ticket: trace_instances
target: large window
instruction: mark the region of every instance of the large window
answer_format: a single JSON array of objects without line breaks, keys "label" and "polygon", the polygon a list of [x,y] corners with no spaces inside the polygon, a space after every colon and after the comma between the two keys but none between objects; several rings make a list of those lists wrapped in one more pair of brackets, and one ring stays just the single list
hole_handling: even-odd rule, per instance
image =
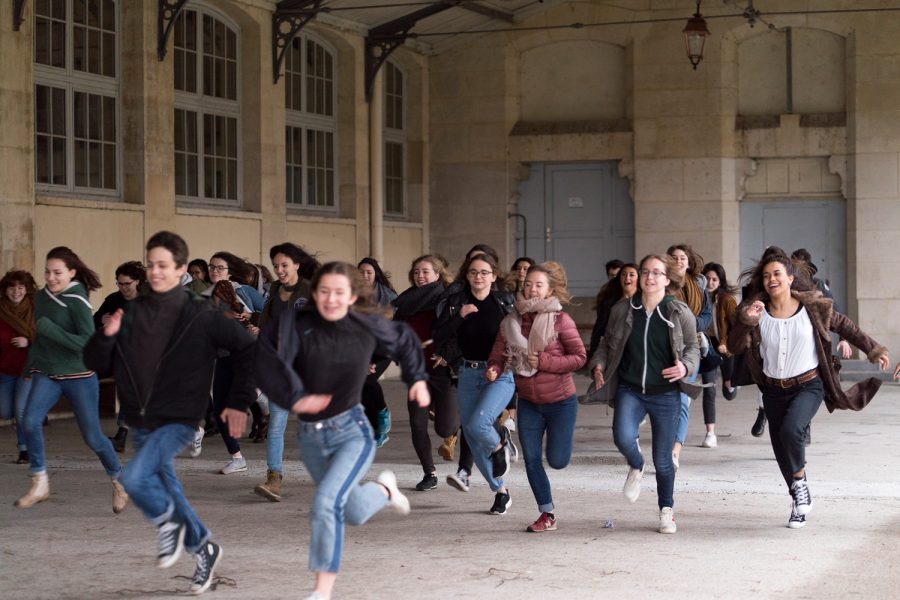
[{"label": "large window", "polygon": [[384,211],[386,216],[406,217],[405,176],[406,134],[404,121],[405,117],[404,97],[404,74],[393,62],[389,61],[384,64],[384,137],[385,141],[384,160]]},{"label": "large window", "polygon": [[118,66],[117,61],[118,3],[113,0],[41,0],[34,4],[35,179],[39,189],[46,191],[81,192],[104,195],[115,195],[119,188]]},{"label": "large window", "polygon": [[217,14],[202,7],[183,11],[176,21],[174,30],[175,146],[175,179],[176,195],[181,200],[237,205],[240,201],[240,143],[238,122],[240,117],[238,56],[239,35],[236,29]]},{"label": "large window", "polygon": [[335,54],[314,38],[301,34],[294,38],[286,54],[284,75],[286,118],[286,201],[288,206],[329,210],[336,210],[335,178],[335,137],[336,133],[335,102]]}]

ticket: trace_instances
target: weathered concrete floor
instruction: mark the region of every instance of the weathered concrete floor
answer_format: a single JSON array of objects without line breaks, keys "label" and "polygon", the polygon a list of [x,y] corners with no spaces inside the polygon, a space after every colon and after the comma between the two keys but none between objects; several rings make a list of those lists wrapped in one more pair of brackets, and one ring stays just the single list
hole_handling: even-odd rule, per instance
[{"label": "weathered concrete floor", "polygon": [[[657,514],[653,477],[647,477],[639,502],[629,505],[620,494],[626,470],[611,441],[611,416],[604,407],[581,407],[572,464],[562,472],[551,472],[560,530],[539,535],[523,531],[538,514],[521,464],[514,465],[509,481],[514,503],[507,517],[487,516],[493,497],[478,475],[472,491],[463,495],[444,484],[443,477],[456,467],[439,459],[440,487],[428,493],[409,492],[414,512],[406,518],[384,512],[363,527],[349,530],[336,598],[620,598],[900,598],[900,563],[896,559],[900,537],[900,386],[884,386],[872,406],[860,413],[819,414],[813,425],[813,444],[808,453],[810,483],[815,505],[805,530],[786,529],[790,501],[778,474],[767,438],[755,439],[748,432],[755,415],[755,390],[743,389],[735,402],[718,402],[719,449],[702,449],[703,425],[699,402],[694,405],[689,439],[676,484],[677,535],[656,534]],[[23,512],[11,505],[27,486],[27,468],[16,466],[12,428],[0,427],[0,598],[174,598],[187,590],[194,563],[188,556],[166,572],[154,567],[156,534],[133,507],[116,517],[109,507],[109,485],[97,461],[81,441],[73,420],[65,420],[46,429],[52,495],[49,501]],[[229,476],[215,474],[227,456],[220,438],[208,439],[200,459],[179,458],[178,465],[188,496],[225,551],[216,586],[206,596],[217,598],[304,598],[312,586],[306,560],[309,531],[306,515],[313,489],[297,457],[290,426],[285,501],[275,505],[252,495],[251,488],[265,476],[264,444],[244,444],[251,471]],[[371,475],[390,467],[409,489],[422,477],[409,441],[407,417],[399,384],[385,384],[394,414],[392,440],[380,451]],[[612,530],[601,527],[608,518],[616,522]],[[103,430],[113,432],[114,424],[107,419]],[[643,429],[647,449],[650,428]]]}]

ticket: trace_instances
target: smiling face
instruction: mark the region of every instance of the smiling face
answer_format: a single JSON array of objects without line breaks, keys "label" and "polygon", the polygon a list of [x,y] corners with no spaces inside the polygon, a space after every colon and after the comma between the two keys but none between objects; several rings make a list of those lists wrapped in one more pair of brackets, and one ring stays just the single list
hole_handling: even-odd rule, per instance
[{"label": "smiling face", "polygon": [[471,262],[466,275],[471,291],[476,294],[482,293],[490,290],[493,284],[496,280],[496,276],[490,264],[480,259],[476,259]]},{"label": "smiling face", "polygon": [[147,254],[146,276],[151,289],[156,293],[168,292],[181,284],[181,279],[186,270],[186,265],[176,266],[172,252],[161,246],[150,248]]},{"label": "smiling face", "polygon": [[191,266],[188,271],[193,279],[201,281],[205,281],[205,274],[203,270],[200,266],[195,264],[195,265]]},{"label": "smiling face", "polygon": [[544,299],[551,295],[553,291],[546,273],[539,271],[533,271],[526,276],[523,288],[523,294],[526,299]]},{"label": "smiling face", "polygon": [[224,259],[216,257],[218,258],[212,258],[209,262],[209,278],[211,283],[214,284],[220,281],[228,280],[229,276],[229,269],[228,264]]},{"label": "smiling face", "polygon": [[64,290],[76,275],[75,269],[69,269],[63,260],[59,259],[49,259],[46,263],[44,276],[47,288],[50,292],[55,294]]},{"label": "smiling face", "polygon": [[351,305],[356,302],[357,296],[353,293],[350,280],[346,275],[335,273],[328,273],[320,276],[317,287],[313,291],[312,296],[318,312],[327,321],[337,321],[345,317],[348,313]]},{"label": "smiling face", "polygon": [[373,266],[367,263],[362,263],[358,268],[359,271],[367,285],[373,285],[375,281],[375,270]]},{"label": "smiling face", "polygon": [[125,300],[128,301],[134,300],[138,295],[138,281],[125,274],[117,276],[117,287]]},{"label": "smiling face", "polygon": [[6,298],[12,303],[18,305],[24,300],[27,290],[26,286],[20,283],[13,283],[6,288],[5,293]]},{"label": "smiling face", "polygon": [[705,275],[707,279],[707,291],[711,293],[715,291],[719,288],[721,282],[720,281],[718,275],[714,270],[709,270]]},{"label": "smiling face", "polygon": [[526,261],[520,261],[515,265],[514,269],[517,279],[520,283],[524,283],[526,279],[527,272],[531,265]]},{"label": "smiling face", "polygon": [[632,267],[623,267],[620,271],[619,275],[621,284],[625,297],[630,297],[636,294],[639,278],[637,270]]},{"label": "smiling face", "polygon": [[417,263],[413,266],[413,280],[417,288],[436,282],[439,277],[437,272],[435,272],[434,267],[430,261],[424,260]]},{"label": "smiling face", "polygon": [[641,265],[640,280],[640,288],[644,294],[651,296],[665,293],[665,288],[669,285],[670,281],[666,273],[666,265],[658,259],[654,258],[650,258]]},{"label": "smiling face", "polygon": [[767,264],[763,267],[762,274],[763,287],[771,298],[782,298],[790,295],[790,289],[795,277],[788,274],[786,266],[780,262],[774,261]]},{"label": "smiling face", "polygon": [[294,262],[291,258],[284,254],[278,252],[272,260],[273,268],[280,284],[291,286],[297,283],[299,277],[298,273],[300,265]]},{"label": "smiling face", "polygon": [[674,259],[676,267],[676,272],[681,275],[684,275],[686,273],[689,263],[689,257],[683,250],[679,249],[675,249],[670,256]]}]

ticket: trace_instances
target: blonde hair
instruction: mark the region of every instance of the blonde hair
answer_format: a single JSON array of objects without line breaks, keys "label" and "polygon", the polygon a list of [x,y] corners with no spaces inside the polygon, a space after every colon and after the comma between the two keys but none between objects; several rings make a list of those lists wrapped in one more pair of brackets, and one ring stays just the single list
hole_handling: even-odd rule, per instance
[{"label": "blonde hair", "polygon": [[567,288],[567,276],[564,267],[560,264],[554,261],[547,261],[542,263],[533,265],[529,268],[527,274],[535,272],[543,273],[547,277],[549,285],[551,289],[551,295],[557,298],[561,304],[571,304],[571,295]]}]

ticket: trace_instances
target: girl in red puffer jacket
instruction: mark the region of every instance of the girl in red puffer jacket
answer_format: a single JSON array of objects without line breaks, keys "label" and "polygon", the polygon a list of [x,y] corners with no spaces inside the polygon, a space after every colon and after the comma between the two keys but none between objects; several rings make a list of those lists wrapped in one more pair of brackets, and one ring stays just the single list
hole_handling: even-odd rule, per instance
[{"label": "girl in red puffer jacket", "polygon": [[565,270],[556,262],[546,262],[529,268],[522,293],[515,303],[516,310],[503,319],[489,359],[485,377],[491,382],[506,369],[513,371],[519,398],[518,433],[523,453],[527,477],[542,515],[526,529],[531,532],[553,531],[557,528],[550,484],[542,462],[542,450],[545,433],[547,438],[546,453],[547,462],[553,469],[562,469],[568,464],[572,451],[574,430],[577,412],[577,398],[572,373],[586,363],[586,351],[573,319],[562,311],[562,304],[570,301]]}]

